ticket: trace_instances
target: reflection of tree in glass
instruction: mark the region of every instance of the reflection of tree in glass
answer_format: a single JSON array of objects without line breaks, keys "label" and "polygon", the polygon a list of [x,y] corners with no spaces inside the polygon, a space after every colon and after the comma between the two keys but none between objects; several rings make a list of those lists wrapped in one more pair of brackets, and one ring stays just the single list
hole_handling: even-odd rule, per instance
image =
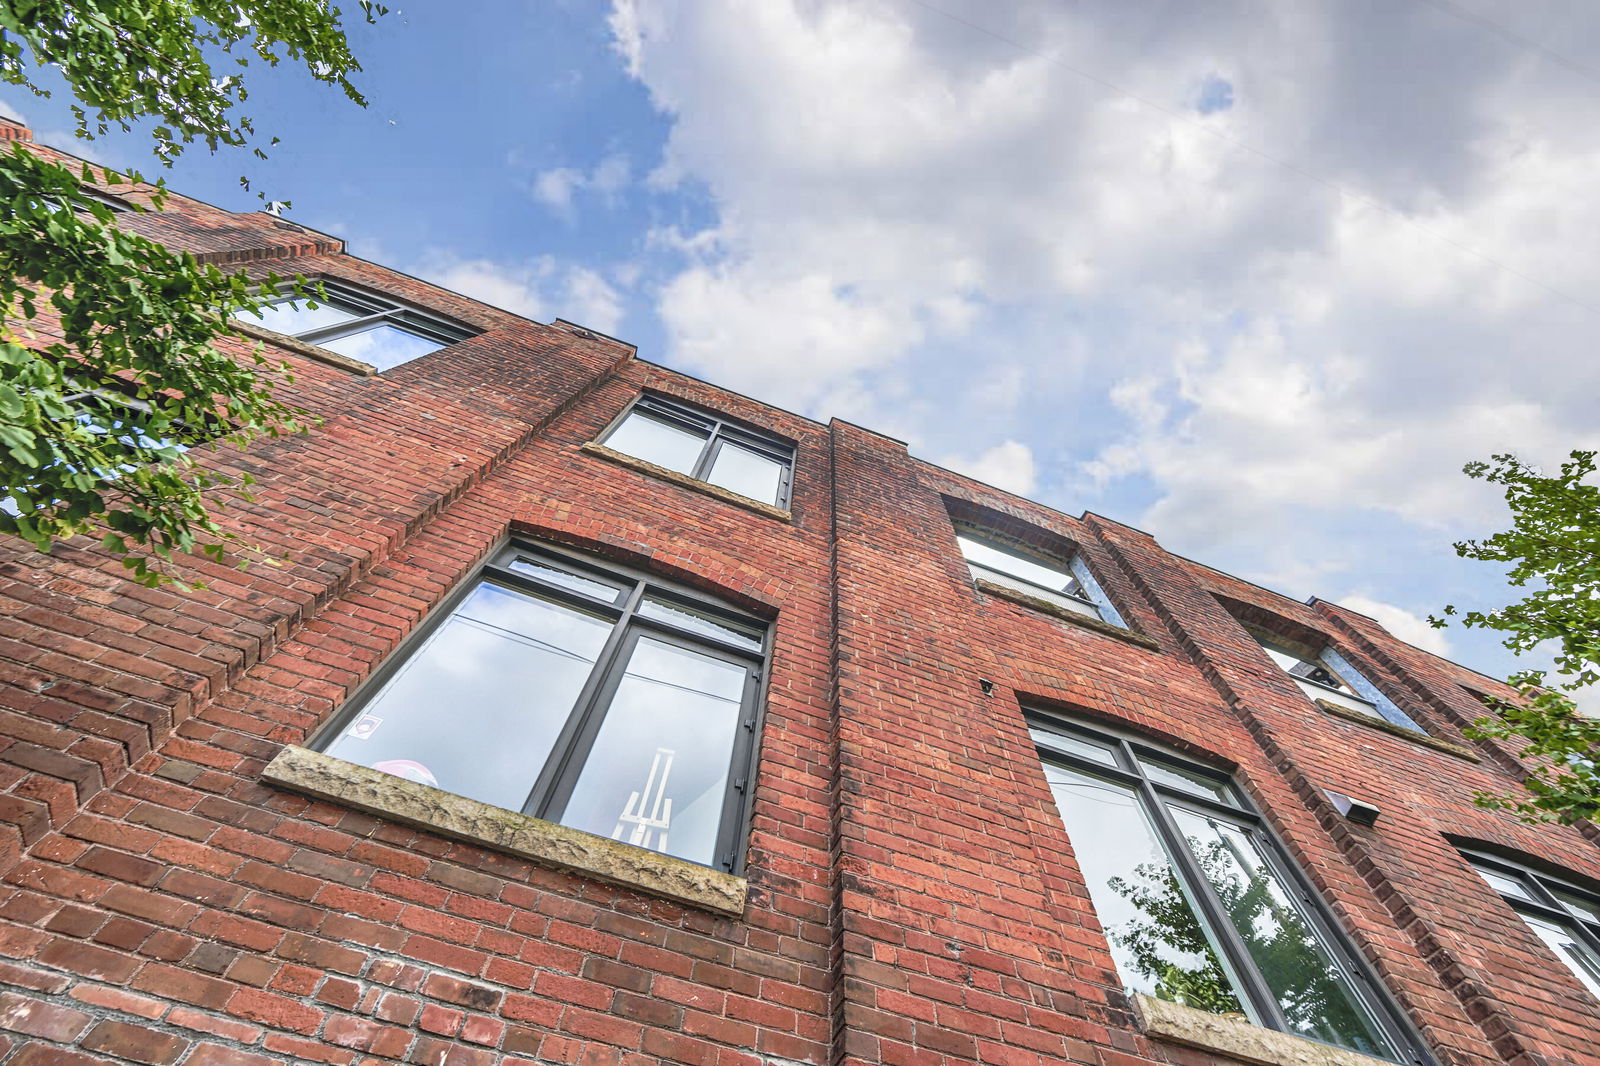
[{"label": "reflection of tree in glass", "polygon": [[[1358,1050],[1383,1055],[1389,1053],[1374,1040],[1370,1024],[1335,973],[1306,921],[1288,902],[1270,870],[1233,851],[1227,840],[1190,838],[1188,842],[1208,883],[1215,891],[1293,1030]],[[1132,921],[1110,934],[1113,940],[1131,952],[1140,966],[1157,979],[1157,997],[1217,1013],[1237,1012],[1242,1009],[1205,937],[1171,867],[1161,862],[1137,866],[1138,883],[1113,878],[1110,886],[1148,916],[1148,922]],[[1162,958],[1178,950],[1205,958],[1205,966],[1186,969]]]},{"label": "reflection of tree in glass", "polygon": [[[1118,876],[1108,879],[1109,886],[1150,917],[1148,922],[1131,920],[1107,932],[1113,942],[1127,951],[1140,972],[1154,981],[1154,997],[1214,1013],[1242,1013],[1243,1008],[1184,895],[1171,866],[1161,861],[1136,865],[1137,884]],[[1204,959],[1204,966],[1186,968],[1172,960],[1173,955]]]}]

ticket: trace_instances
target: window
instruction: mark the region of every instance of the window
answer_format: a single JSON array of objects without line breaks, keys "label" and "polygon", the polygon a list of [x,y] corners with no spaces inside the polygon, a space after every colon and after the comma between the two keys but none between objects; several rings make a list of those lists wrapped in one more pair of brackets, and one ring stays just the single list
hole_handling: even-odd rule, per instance
[{"label": "window", "polygon": [[1566,966],[1589,992],[1600,999],[1600,897],[1549,876],[1498,858],[1466,853],[1467,859],[1490,886],[1495,889],[1518,914],[1532,931]]},{"label": "window", "polygon": [[1419,1050],[1351,951],[1344,946],[1277,844],[1226,775],[1139,741],[1030,714],[1030,726],[1062,819],[1123,982],[1132,991],[1214,1013],[1244,1013],[1256,1024],[1396,1061],[1420,1060]]},{"label": "window", "polygon": [[1319,652],[1286,638],[1251,629],[1251,633],[1273,661],[1293,678],[1304,693],[1314,702],[1322,701],[1364,716],[1381,719],[1415,732],[1426,734],[1425,730],[1367,680],[1332,646],[1326,646]]},{"label": "window", "polygon": [[329,755],[532,816],[726,871],[738,861],[737,835],[754,754],[758,686],[766,649],[766,625],[716,603],[619,567],[594,565],[582,556],[517,542],[498,553],[431,623],[377,673],[364,694],[333,724],[320,748]]},{"label": "window", "polygon": [[475,335],[473,331],[402,306],[385,297],[370,294],[330,281],[321,282],[326,297],[285,295],[255,312],[239,312],[234,316],[246,321],[259,320],[260,326],[386,370]]},{"label": "window", "polygon": [[1039,556],[1025,554],[1023,550],[1004,545],[977,532],[958,528],[957,539],[974,579],[988,581],[1052,603],[1077,613],[1125,628],[1124,622],[1079,555],[1074,553],[1065,564]]},{"label": "window", "polygon": [[794,458],[793,445],[731,423],[715,415],[649,394],[640,397],[600,440],[600,444],[766,504],[784,508],[788,506]]}]

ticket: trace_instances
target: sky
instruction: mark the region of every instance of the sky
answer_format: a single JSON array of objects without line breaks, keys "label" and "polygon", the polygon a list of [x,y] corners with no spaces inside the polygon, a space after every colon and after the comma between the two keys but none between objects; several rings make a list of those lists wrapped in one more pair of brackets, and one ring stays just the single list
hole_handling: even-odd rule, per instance
[{"label": "sky", "polygon": [[[1576,0],[1227,0],[1204,4],[1110,0],[626,0],[532,4],[482,0],[397,7],[374,26],[349,26],[367,110],[286,66],[246,73],[256,127],[282,139],[267,161],[191,149],[166,176],[175,189],[239,211],[260,206],[237,180],[292,204],[285,216],[345,238],[354,253],[543,321],[560,316],[636,343],[642,356],[821,420],[836,415],[907,440],[914,454],[1075,515],[1088,509],[1149,531],[1167,548],[1300,599],[1315,595],[1373,616],[1402,638],[1494,675],[1518,666],[1490,634],[1425,625],[1444,604],[1490,608],[1515,598],[1493,567],[1456,558],[1452,542],[1493,533],[1509,522],[1498,492],[1461,474],[1463,463],[1507,450],[1552,469],[1571,448],[1600,446],[1600,362],[1592,352],[1600,312],[1600,10]],[[44,142],[73,149],[67,103],[4,88],[0,106],[27,119]],[[159,170],[140,138],[118,135],[78,147],[113,165]]]}]

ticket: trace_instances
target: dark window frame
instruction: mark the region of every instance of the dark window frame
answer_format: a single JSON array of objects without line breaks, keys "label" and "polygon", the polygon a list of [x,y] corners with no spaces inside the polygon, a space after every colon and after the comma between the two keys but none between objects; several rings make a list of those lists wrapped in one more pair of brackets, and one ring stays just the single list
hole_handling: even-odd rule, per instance
[{"label": "dark window frame", "polygon": [[[414,308],[391,296],[364,289],[333,278],[319,278],[314,280],[325,295],[320,295],[313,291],[302,296],[291,292],[278,292],[270,304],[299,301],[323,304],[359,314],[350,320],[287,335],[308,344],[318,345],[368,330],[377,325],[386,324],[447,347],[478,336],[481,331]],[[240,319],[255,325],[259,320],[252,314]]]},{"label": "dark window frame", "polygon": [[[1373,719],[1425,737],[1434,735],[1392,698],[1343,652],[1335,641],[1324,636],[1318,645],[1273,631],[1255,623],[1240,621],[1271,664],[1298,685],[1308,686],[1337,698],[1327,701],[1354,700],[1370,708]],[[1343,684],[1348,691],[1291,671],[1270,654],[1272,649],[1324,670]],[[1381,698],[1375,701],[1363,691],[1363,687],[1372,689]],[[1330,653],[1345,665],[1343,669],[1326,658]],[[1312,652],[1308,659],[1301,651]]]},{"label": "dark window frame", "polygon": [[[1509,896],[1485,880],[1485,886],[1496,893],[1520,918],[1526,912],[1547,922],[1575,932],[1575,939],[1600,961],[1600,922],[1579,917],[1556,897],[1558,891],[1589,902],[1600,910],[1600,893],[1511,859],[1462,846],[1459,851],[1471,866],[1515,880],[1535,898],[1530,900]],[[1529,928],[1529,934],[1554,956],[1554,952]],[[1570,964],[1557,957],[1566,971],[1570,973]],[[1574,975],[1581,987],[1583,981]]]},{"label": "dark window frame", "polygon": [[[456,586],[388,656],[337,712],[305,744],[318,752],[333,744],[470,594],[485,582],[611,620],[612,628],[542,767],[530,768],[528,795],[519,813],[558,824],[587,760],[634,647],[642,635],[744,667],[746,672],[713,861],[703,865],[737,874],[743,870],[752,812],[753,784],[763,726],[774,623],[734,608],[713,596],[629,566],[532,539],[516,537],[497,549]],[[639,612],[647,597],[676,604],[750,634],[760,645],[752,649]],[[610,603],[509,566],[521,557],[618,590]]]},{"label": "dark window frame", "polygon": [[[1377,1026],[1407,1063],[1432,1066],[1434,1060],[1408,1024],[1392,995],[1348,941],[1348,937],[1256,807],[1231,774],[1133,733],[1097,722],[1089,725],[1047,709],[1023,706],[1025,723],[1112,748],[1115,768],[1063,747],[1049,747],[1049,738],[1033,734],[1032,739],[1041,762],[1053,762],[1131,789],[1194,902],[1218,951],[1223,969],[1238,980],[1238,993],[1261,1018],[1264,1027],[1314,1041],[1290,1028],[1279,1004],[1194,855],[1169,808],[1169,803],[1238,824],[1258,842],[1271,870],[1299,903],[1302,918],[1309,922]],[[1176,767],[1219,786],[1234,802],[1215,801],[1153,778],[1143,768],[1139,757]]]},{"label": "dark window frame", "polygon": [[[958,519],[953,522],[960,550],[959,539],[964,537],[996,550],[1012,554],[1046,568],[1054,569],[1072,578],[1088,591],[1090,587],[1076,571],[1074,564],[1081,565],[1093,586],[1105,598],[1105,603],[1098,602],[1091,596],[1081,596],[1041,585],[1028,578],[1008,573],[969,558],[961,551],[962,558],[975,581],[981,576],[975,570],[998,574],[1003,578],[998,584],[1022,583],[1035,591],[1037,598],[1051,602],[1057,597],[1071,600],[1089,609],[1084,615],[1121,629],[1130,628],[1118,607],[1097,577],[1081,549],[1074,547],[1063,558],[1019,543],[978,525]],[[1106,617],[1108,608],[1113,617]]]},{"label": "dark window frame", "polygon": [[[794,443],[676,398],[647,391],[637,396],[603,431],[595,442],[603,446],[636,411],[642,411],[653,417],[706,436],[701,452],[688,477],[716,486],[709,478],[723,444],[730,442],[780,464],[781,471],[776,499],[769,504],[785,511],[790,508],[797,449]],[[633,456],[648,462],[653,461],[645,456]]]}]

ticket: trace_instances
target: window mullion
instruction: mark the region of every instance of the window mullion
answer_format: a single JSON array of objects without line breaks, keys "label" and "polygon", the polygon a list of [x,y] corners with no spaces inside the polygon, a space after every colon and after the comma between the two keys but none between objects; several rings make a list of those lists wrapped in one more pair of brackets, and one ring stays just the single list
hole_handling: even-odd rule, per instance
[{"label": "window mullion", "polygon": [[363,331],[386,320],[386,312],[376,312],[328,326],[310,330],[294,335],[297,339],[314,344]]},{"label": "window mullion", "polygon": [[739,726],[725,791],[721,822],[715,855],[719,867],[732,872],[737,861],[738,842],[746,831],[745,820],[742,815],[747,808],[754,785],[756,727],[763,672],[759,663],[748,666],[741,704]]},{"label": "window mullion", "polygon": [[576,747],[587,730],[588,723],[608,701],[608,693],[615,688],[613,675],[618,674],[617,664],[626,659],[624,646],[635,630],[627,624],[642,595],[644,585],[640,581],[629,595],[621,615],[598,655],[588,678],[554,743],[546,763],[539,773],[522,808],[524,814],[547,818],[562,779],[566,776]]},{"label": "window mullion", "polygon": [[709,481],[709,476],[724,439],[718,430],[714,429],[703,447],[700,459],[695,468],[695,472],[691,476],[700,481]]},{"label": "window mullion", "polygon": [[1218,948],[1224,953],[1226,968],[1242,986],[1239,990],[1267,1027],[1289,1032],[1288,1023],[1278,1003],[1276,993],[1267,985],[1220,899],[1215,892],[1164,800],[1149,781],[1140,776],[1139,793],[1183,881],[1187,883]]}]

